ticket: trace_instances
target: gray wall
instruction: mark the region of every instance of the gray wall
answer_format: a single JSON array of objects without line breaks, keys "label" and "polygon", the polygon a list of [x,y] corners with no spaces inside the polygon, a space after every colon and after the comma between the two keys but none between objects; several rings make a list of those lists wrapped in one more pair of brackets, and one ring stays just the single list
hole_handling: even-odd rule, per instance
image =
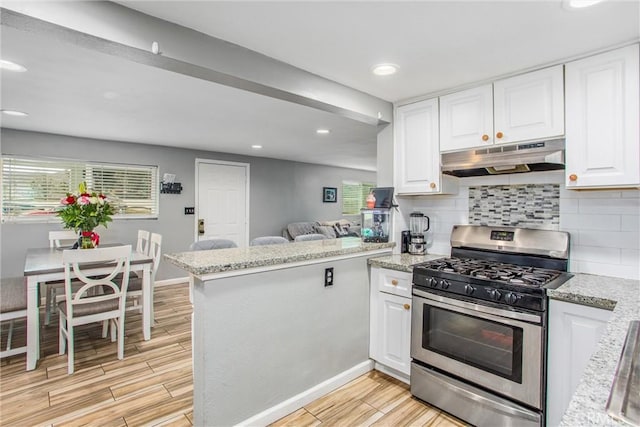
[{"label": "gray wall", "polygon": [[[102,161],[107,162],[158,165],[161,177],[164,172],[176,173],[176,181],[182,183],[183,189],[181,194],[160,194],[160,214],[157,220],[115,220],[107,229],[100,233],[103,241],[116,241],[135,244],[137,229],[145,229],[163,234],[163,253],[185,251],[193,240],[195,216],[184,216],[184,206],[195,206],[195,158],[202,158],[250,163],[250,238],[265,235],[280,235],[283,227],[290,222],[341,218],[341,203],[322,203],[322,186],[340,188],[342,180],[375,182],[376,174],[372,172],[271,159],[133,143],[89,139],[8,129],[1,129],[2,154],[24,155]],[[32,247],[43,247],[48,245],[47,231],[61,229],[59,222],[46,223],[13,223],[0,225],[1,277],[18,276],[22,274],[26,249]],[[183,271],[162,262],[157,276],[158,280],[186,276]]]}]

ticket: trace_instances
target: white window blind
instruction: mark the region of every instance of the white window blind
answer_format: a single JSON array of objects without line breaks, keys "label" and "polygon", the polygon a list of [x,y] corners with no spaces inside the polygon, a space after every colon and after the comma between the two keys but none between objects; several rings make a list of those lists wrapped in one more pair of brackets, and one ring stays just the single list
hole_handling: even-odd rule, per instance
[{"label": "white window blind", "polygon": [[3,156],[2,161],[2,222],[47,220],[51,218],[57,218],[55,214],[60,205],[60,200],[68,193],[77,193],[80,182],[85,181],[89,190],[105,194],[114,208],[115,214],[113,218],[158,218],[158,199],[159,187],[157,166],[114,164],[57,159],[47,159],[11,156]]},{"label": "white window blind", "polygon": [[366,197],[375,186],[375,184],[369,183],[356,183],[342,182],[342,215],[353,215],[360,214],[360,209],[366,207]]}]

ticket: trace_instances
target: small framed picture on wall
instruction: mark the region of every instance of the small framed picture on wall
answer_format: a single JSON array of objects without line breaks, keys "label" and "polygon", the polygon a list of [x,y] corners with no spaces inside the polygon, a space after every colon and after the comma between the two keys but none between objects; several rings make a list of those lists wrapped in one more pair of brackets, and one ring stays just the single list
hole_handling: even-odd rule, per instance
[{"label": "small framed picture on wall", "polygon": [[337,201],[337,188],[333,187],[323,187],[323,202],[326,203],[336,203]]}]

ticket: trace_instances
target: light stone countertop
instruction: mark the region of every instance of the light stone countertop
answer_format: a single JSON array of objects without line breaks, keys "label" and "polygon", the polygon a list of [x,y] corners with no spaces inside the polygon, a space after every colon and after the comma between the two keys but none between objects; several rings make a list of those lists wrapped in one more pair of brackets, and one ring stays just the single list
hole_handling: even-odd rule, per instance
[{"label": "light stone countertop", "polygon": [[586,426],[627,425],[614,419],[607,414],[605,409],[630,321],[640,319],[640,281],[585,274],[577,274],[558,289],[548,291],[549,298],[611,310],[612,315],[592,357],[586,367],[576,391],[573,396],[569,406],[562,419],[560,426]]},{"label": "light stone countertop", "polygon": [[163,255],[165,259],[172,264],[196,276],[260,268],[301,262],[325,258],[336,257],[376,251],[393,248],[396,243],[363,243],[360,238],[351,237],[345,238],[289,243],[284,244],[210,250],[181,252]]},{"label": "light stone countertop", "polygon": [[412,273],[413,271],[413,265],[441,258],[447,257],[447,255],[426,254],[424,255],[413,255],[406,253],[401,254],[395,254],[388,256],[384,256],[372,258],[367,262],[372,266]]}]

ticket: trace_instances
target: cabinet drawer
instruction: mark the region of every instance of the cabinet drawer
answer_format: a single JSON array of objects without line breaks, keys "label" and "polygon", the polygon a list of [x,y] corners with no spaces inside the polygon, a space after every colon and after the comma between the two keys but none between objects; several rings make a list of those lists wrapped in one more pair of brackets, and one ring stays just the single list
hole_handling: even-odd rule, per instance
[{"label": "cabinet drawer", "polygon": [[410,273],[386,269],[379,269],[379,276],[378,287],[379,291],[409,298],[411,297],[412,274]]}]

